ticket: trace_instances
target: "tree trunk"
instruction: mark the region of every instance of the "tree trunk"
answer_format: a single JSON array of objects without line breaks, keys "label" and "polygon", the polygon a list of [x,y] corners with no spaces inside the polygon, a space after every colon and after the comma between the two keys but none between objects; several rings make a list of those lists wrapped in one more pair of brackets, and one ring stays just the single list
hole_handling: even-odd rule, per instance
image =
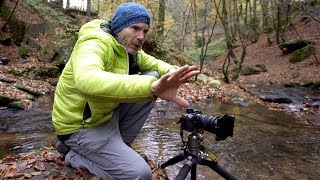
[{"label": "tree trunk", "polygon": [[159,3],[159,13],[158,17],[157,30],[157,34],[159,39],[162,40],[164,37],[164,29],[165,13],[165,8],[166,0],[160,0]]},{"label": "tree trunk", "polygon": [[257,13],[257,0],[253,0],[253,9],[252,7],[253,15],[252,20],[253,28],[252,26],[253,30],[253,41],[251,42],[256,43],[258,39],[258,28]]},{"label": "tree trunk", "polygon": [[87,6],[86,10],[87,22],[90,21],[91,17],[91,0],[87,0]]},{"label": "tree trunk", "polygon": [[97,3],[98,3],[97,6],[97,11],[99,15],[100,12],[100,0],[98,0]]},{"label": "tree trunk", "polygon": [[194,34],[196,38],[197,36],[197,31],[198,27],[197,22],[198,22],[197,17],[197,9],[196,0],[192,0],[192,8],[191,8],[193,13],[192,14],[193,22],[194,30]]},{"label": "tree trunk", "polygon": [[66,9],[69,9],[70,7],[70,0],[67,0],[66,3]]},{"label": "tree trunk", "polygon": [[[207,20],[208,15],[207,8],[205,8],[204,15],[204,24],[203,22],[204,28],[203,26],[202,31],[201,35],[202,35],[201,39],[203,39],[203,42],[201,44],[200,63],[200,71],[201,73],[203,69],[203,65],[207,54],[209,44],[211,41],[211,37],[212,39],[214,29],[217,22],[217,16],[216,14],[215,19],[212,27],[210,32],[208,32],[207,36],[206,36],[205,36]],[[209,2],[208,0],[205,7],[207,7],[207,5]],[[207,31],[209,31],[208,29]],[[207,40],[206,38],[207,37]]]}]

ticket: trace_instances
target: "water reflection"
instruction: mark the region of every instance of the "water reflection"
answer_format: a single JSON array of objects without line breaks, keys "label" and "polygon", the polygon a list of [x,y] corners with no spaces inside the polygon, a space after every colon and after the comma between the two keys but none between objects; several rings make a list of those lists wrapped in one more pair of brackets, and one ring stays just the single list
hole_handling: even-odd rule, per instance
[{"label": "water reflection", "polygon": [[[236,116],[234,136],[223,141],[215,141],[215,135],[205,131],[203,145],[214,152],[219,158],[219,164],[231,173],[241,179],[318,179],[320,176],[320,148],[319,144],[320,136],[320,127],[306,124],[308,119],[301,120],[292,118],[292,117],[281,112],[271,111],[264,107],[259,105],[253,105],[247,106],[232,104],[194,104],[193,107],[201,110],[203,114],[214,115],[231,114]],[[12,152],[16,154],[25,153],[32,149],[37,148],[41,145],[46,145],[50,144],[55,136],[51,125],[50,110],[41,109],[43,110],[23,111],[19,111],[13,112],[5,110],[0,110],[0,135],[1,139],[0,144],[0,157],[7,153]],[[132,146],[139,151],[143,152],[157,163],[162,163],[181,152],[180,124],[175,124],[185,112],[185,109],[180,108],[176,105],[169,103],[158,103],[153,110],[142,131]],[[198,165],[197,172],[197,179],[221,179],[218,175],[209,168],[204,166]],[[170,179],[174,179],[180,170],[184,162],[182,162],[166,168],[168,174]],[[313,117],[312,121],[319,121],[319,117]]]},{"label": "water reflection", "polygon": [[[232,104],[198,104],[193,107],[202,110],[203,114],[218,116],[225,114],[234,114],[236,118],[234,133],[234,137],[219,142],[215,141],[215,135],[206,131],[202,144],[214,152],[220,160],[219,164],[240,179],[317,179],[320,175],[320,165],[319,160],[320,148],[319,144],[320,134],[319,127],[306,125],[299,120],[280,112],[271,111],[262,106],[257,105],[249,106],[243,106]],[[180,126],[176,123],[185,111],[171,104],[168,104],[164,107],[158,105],[160,110],[155,109],[139,137],[134,146],[159,163],[163,163],[172,157],[182,152],[180,149],[182,145],[179,130]],[[197,174],[197,179],[206,179],[213,177],[216,179],[222,179],[218,175],[209,168],[204,166],[198,165]],[[184,162],[182,162],[166,168],[170,179],[174,179]],[[161,113],[165,107],[165,114]]]}]

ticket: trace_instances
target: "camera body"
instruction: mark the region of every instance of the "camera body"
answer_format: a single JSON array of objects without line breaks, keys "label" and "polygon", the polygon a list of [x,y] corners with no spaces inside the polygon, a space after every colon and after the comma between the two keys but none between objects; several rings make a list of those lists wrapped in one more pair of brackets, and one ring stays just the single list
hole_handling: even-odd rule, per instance
[{"label": "camera body", "polygon": [[184,130],[194,133],[198,132],[200,130],[208,131],[209,132],[216,134],[216,138],[215,139],[216,141],[225,140],[228,136],[232,137],[233,136],[233,132],[234,124],[235,117],[231,115],[225,115],[214,117],[216,116],[203,115],[201,111],[197,109],[193,108],[188,108],[185,114],[182,115],[178,123],[181,123],[181,128]]}]

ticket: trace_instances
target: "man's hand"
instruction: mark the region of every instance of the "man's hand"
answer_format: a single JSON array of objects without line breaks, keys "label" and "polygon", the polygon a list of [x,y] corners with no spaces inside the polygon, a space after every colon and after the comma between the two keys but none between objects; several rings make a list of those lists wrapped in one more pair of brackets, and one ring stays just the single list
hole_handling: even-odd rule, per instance
[{"label": "man's hand", "polygon": [[180,85],[187,81],[192,77],[197,75],[201,72],[197,70],[195,66],[184,66],[175,71],[171,71],[152,83],[151,88],[152,94],[164,100],[166,100],[174,102],[183,107],[188,107],[189,105],[188,101],[178,96],[177,92]]}]

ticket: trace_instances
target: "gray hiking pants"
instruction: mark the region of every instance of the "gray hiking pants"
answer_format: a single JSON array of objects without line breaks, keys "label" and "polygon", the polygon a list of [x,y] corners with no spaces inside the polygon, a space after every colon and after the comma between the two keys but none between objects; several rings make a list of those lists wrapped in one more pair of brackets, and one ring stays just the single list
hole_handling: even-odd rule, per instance
[{"label": "gray hiking pants", "polygon": [[75,168],[85,167],[93,174],[103,179],[151,179],[152,174],[150,167],[144,159],[136,152],[133,149],[126,145],[126,143],[132,143],[140,131],[155,103],[155,101],[147,101],[149,102],[127,103],[121,103],[114,112],[113,117],[104,125],[83,129],[78,132],[71,135],[64,143],[71,148],[71,149],[65,158],[65,163]]}]

